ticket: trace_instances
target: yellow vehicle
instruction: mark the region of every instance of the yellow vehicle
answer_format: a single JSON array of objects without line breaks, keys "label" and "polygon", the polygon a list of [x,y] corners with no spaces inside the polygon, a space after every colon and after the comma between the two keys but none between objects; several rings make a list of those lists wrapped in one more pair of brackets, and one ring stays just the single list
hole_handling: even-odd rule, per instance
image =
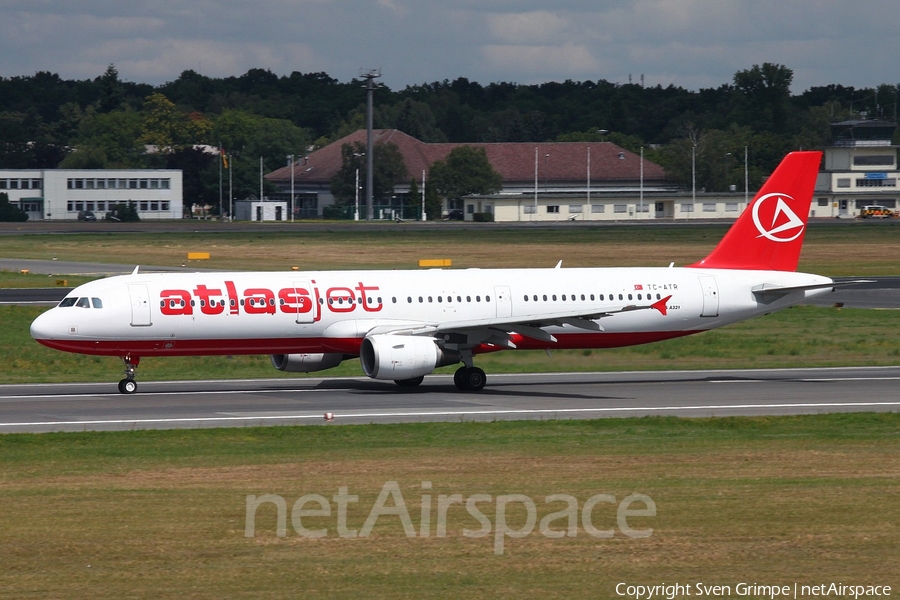
[{"label": "yellow vehicle", "polygon": [[867,205],[869,206],[864,206],[860,213],[860,218],[893,218],[898,217],[896,213],[887,207],[878,205]]}]

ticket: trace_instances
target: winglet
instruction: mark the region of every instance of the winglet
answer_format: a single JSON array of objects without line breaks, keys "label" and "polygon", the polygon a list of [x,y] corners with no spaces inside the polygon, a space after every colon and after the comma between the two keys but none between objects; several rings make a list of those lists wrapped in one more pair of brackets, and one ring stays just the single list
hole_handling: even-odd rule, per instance
[{"label": "winglet", "polygon": [[667,302],[671,299],[672,295],[670,295],[652,304],[651,307],[659,311],[663,316],[667,316]]},{"label": "winglet", "polygon": [[137,265],[132,273],[132,275],[137,275],[139,272],[139,265]]}]

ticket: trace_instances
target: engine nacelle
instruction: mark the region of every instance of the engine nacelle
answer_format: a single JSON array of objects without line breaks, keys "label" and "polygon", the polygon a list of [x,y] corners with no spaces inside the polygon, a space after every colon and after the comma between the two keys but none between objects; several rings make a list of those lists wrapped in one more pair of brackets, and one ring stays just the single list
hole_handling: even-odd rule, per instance
[{"label": "engine nacelle", "polygon": [[344,359],[344,355],[339,353],[310,353],[308,354],[292,354],[270,355],[271,361],[273,365],[277,370],[287,372],[301,372],[305,373],[323,370],[332,368],[340,364]]},{"label": "engine nacelle", "polygon": [[439,347],[432,337],[381,334],[367,337],[362,342],[360,352],[360,360],[364,373],[373,379],[390,380],[405,380],[423,376],[432,373],[435,368],[460,362],[460,353],[445,350]]}]

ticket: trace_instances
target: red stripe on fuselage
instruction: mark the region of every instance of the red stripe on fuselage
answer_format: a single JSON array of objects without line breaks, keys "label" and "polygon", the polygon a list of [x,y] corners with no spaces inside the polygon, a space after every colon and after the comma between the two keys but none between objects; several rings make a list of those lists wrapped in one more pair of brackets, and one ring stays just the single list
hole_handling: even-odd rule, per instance
[{"label": "red stripe on fuselage", "polygon": [[[139,340],[96,341],[79,339],[37,339],[43,345],[58,350],[82,354],[105,356],[123,356],[130,354],[143,357],[158,356],[227,355],[250,355],[308,353],[340,353],[358,355],[362,338],[270,338],[266,339]],[[605,333],[601,332],[556,334],[557,343],[541,341],[517,335],[514,342],[519,350],[570,349],[598,349],[622,347],[650,343],[694,334],[699,331],[669,331],[657,332]],[[474,350],[475,354],[498,351],[506,348],[496,346],[482,345]]]}]

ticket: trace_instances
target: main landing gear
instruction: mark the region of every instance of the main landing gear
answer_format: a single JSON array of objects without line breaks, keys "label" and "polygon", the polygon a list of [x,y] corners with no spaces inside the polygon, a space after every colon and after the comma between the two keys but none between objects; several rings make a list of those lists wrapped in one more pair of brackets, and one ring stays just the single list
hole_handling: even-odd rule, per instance
[{"label": "main landing gear", "polygon": [[459,391],[479,391],[484,388],[486,381],[486,376],[483,370],[477,367],[471,366],[462,366],[454,373],[454,383]]},{"label": "main landing gear", "polygon": [[118,389],[120,393],[127,394],[133,394],[137,389],[137,384],[135,380],[135,372],[141,358],[128,355],[122,358],[125,365],[125,371],[124,369],[125,378],[118,383]]},{"label": "main landing gear", "polygon": [[[459,391],[479,391],[483,389],[486,383],[486,376],[484,371],[477,367],[462,366],[454,373],[454,383]],[[408,388],[413,388],[419,386],[423,381],[425,377],[416,377],[416,378],[401,380],[394,380],[399,387]],[[120,384],[120,390],[124,393],[131,393],[123,390],[121,386],[130,380],[123,380]],[[136,385],[132,380],[131,385]]]}]

